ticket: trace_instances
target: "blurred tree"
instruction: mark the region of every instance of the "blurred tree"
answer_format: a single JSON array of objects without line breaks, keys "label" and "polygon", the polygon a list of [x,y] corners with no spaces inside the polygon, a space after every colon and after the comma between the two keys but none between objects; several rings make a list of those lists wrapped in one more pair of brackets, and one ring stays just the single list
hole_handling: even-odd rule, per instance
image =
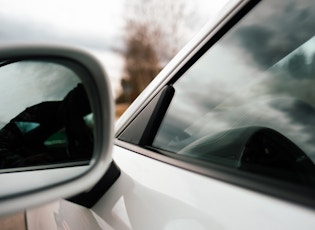
[{"label": "blurred tree", "polygon": [[179,49],[187,40],[183,39],[185,35],[185,28],[189,28],[192,18],[188,19],[191,14],[187,6],[185,1],[153,0],[131,0],[126,3],[125,24],[125,32],[124,36],[125,46],[123,53],[125,59],[124,74],[121,81],[123,91],[116,101],[118,103],[124,102],[131,103],[154,78],[165,64],[177,53]]},{"label": "blurred tree", "polygon": [[153,79],[157,75],[161,68],[157,52],[151,39],[146,26],[129,21],[128,23],[128,27],[131,28],[128,35],[129,35],[125,40],[126,48],[124,53],[125,63],[124,70],[125,76],[122,80],[122,85],[124,88],[125,98],[127,102],[132,102],[139,94]]}]

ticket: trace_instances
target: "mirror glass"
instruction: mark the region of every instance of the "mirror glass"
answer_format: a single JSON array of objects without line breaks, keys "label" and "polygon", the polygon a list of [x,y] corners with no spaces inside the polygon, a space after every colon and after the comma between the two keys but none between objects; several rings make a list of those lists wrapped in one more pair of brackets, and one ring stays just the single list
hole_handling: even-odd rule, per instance
[{"label": "mirror glass", "polygon": [[50,168],[89,164],[93,153],[93,116],[87,94],[79,76],[83,73],[72,63],[62,62],[59,60],[38,60],[7,60],[0,62],[0,173],[12,171],[31,170],[38,168]]}]

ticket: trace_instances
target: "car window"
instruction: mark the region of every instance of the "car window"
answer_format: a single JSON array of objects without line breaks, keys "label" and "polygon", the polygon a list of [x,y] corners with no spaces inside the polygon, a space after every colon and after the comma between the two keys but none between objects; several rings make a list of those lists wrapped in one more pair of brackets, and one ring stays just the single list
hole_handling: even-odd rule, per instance
[{"label": "car window", "polygon": [[191,158],[224,166],[289,182],[311,186],[315,185],[315,75],[315,2],[306,0],[289,1],[285,0],[267,0],[260,3],[231,30],[212,47],[174,83],[175,94],[152,145],[156,148]]}]

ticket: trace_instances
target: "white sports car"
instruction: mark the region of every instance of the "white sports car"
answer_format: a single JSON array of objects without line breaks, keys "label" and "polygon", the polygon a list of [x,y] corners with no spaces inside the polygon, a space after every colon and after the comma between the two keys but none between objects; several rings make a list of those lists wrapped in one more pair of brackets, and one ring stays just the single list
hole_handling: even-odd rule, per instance
[{"label": "white sports car", "polygon": [[[161,72],[119,119],[113,129],[113,105],[107,79],[99,63],[87,54],[65,48],[21,47],[2,48],[0,59],[11,61],[3,64],[0,74],[13,75],[5,67],[32,62],[60,65],[69,70],[62,70],[69,89],[61,93],[59,85],[47,80],[51,90],[44,90],[40,97],[29,95],[16,111],[23,112],[26,104],[38,106],[41,101],[58,101],[57,111],[49,122],[15,117],[2,132],[18,135],[19,140],[0,134],[0,142],[11,141],[1,147],[5,161],[1,161],[0,182],[6,184],[0,193],[0,212],[4,215],[26,209],[25,217],[28,230],[47,229],[117,229],[121,230],[186,229],[202,230],[209,229],[311,229],[315,229],[315,17],[315,0],[236,0],[230,2],[215,21],[210,22]],[[82,99],[79,103],[70,96],[78,83],[84,86],[91,107],[83,109]],[[42,73],[54,70],[56,66],[46,66]],[[50,73],[50,77],[60,83],[60,77]],[[10,143],[19,144],[19,149],[12,150]],[[92,136],[93,147],[88,139],[89,132]],[[1,98],[5,96],[3,88]]]}]

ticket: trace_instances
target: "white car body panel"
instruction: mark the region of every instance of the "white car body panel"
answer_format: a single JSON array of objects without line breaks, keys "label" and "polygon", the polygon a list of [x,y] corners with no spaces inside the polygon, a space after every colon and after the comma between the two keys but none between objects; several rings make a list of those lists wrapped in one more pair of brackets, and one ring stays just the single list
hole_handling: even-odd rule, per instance
[{"label": "white car body panel", "polygon": [[92,210],[115,229],[201,229],[288,229],[312,229],[315,225],[315,215],[312,211],[271,197],[254,192],[216,180],[178,168],[115,146],[113,156],[115,161],[122,171],[120,178],[95,206]]},{"label": "white car body panel", "polygon": [[71,179],[76,176],[84,173],[88,170],[88,166],[77,166],[79,167],[74,167],[62,168],[52,169],[37,171],[31,171],[20,173],[0,174],[0,181],[3,181],[2,185],[3,187],[0,192],[0,196],[4,196],[5,194],[9,194],[14,186],[16,193],[24,191],[27,186],[39,189],[43,186],[49,186],[53,183],[57,183],[61,180],[58,178]]},{"label": "white car body panel", "polygon": [[173,229],[189,230],[194,229],[198,230],[215,229],[284,229],[288,230],[299,229],[313,229],[315,225],[315,216],[312,210],[236,186],[187,171],[149,158],[119,147],[115,145],[113,155],[114,159],[121,170],[121,176],[110,189],[97,203],[91,210],[81,206],[62,200],[51,204],[27,211],[28,230],[51,229],[74,229],[78,230],[85,229],[112,229],[129,230],[162,229],[166,230]]},{"label": "white car body panel", "polygon": [[26,215],[27,219],[27,229],[40,230],[38,229],[53,230],[83,230],[90,229],[97,230],[106,229],[111,230],[112,228],[92,211],[92,210],[64,200],[60,200],[55,202],[27,211]]}]

